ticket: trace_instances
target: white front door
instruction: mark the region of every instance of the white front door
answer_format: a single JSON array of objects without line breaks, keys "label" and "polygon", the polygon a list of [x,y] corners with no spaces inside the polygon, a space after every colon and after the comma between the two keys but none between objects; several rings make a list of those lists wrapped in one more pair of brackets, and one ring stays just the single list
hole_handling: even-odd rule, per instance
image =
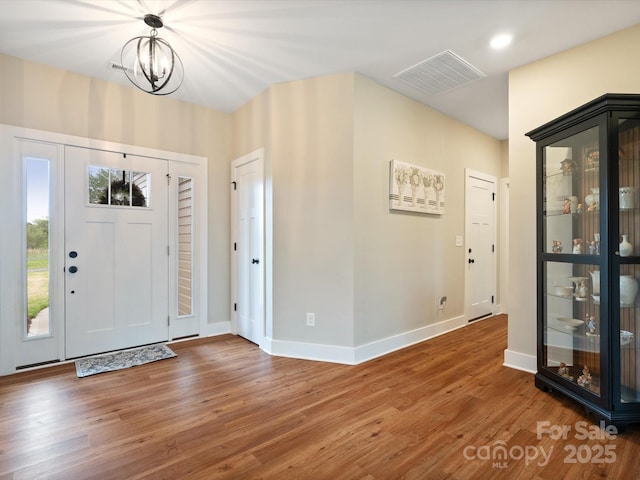
[{"label": "white front door", "polygon": [[495,178],[480,173],[467,170],[465,185],[466,192],[465,199],[466,232],[465,257],[466,266],[465,285],[465,312],[469,320],[475,319],[492,314],[495,294],[495,202],[496,182]]},{"label": "white front door", "polygon": [[76,147],[65,147],[65,285],[66,357],[71,358],[161,341],[168,340],[168,292],[167,161]]},{"label": "white front door", "polygon": [[235,160],[232,164],[233,189],[232,194],[233,218],[232,239],[234,250],[233,308],[235,328],[237,334],[259,345],[263,342],[265,333],[264,282],[264,272],[263,163],[262,150]]}]

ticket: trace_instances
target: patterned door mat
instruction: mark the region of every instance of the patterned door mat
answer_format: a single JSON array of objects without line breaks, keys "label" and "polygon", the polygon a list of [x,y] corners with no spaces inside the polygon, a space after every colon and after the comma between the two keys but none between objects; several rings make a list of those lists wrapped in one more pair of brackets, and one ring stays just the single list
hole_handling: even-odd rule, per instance
[{"label": "patterned door mat", "polygon": [[130,349],[75,360],[77,376],[84,377],[101,373],[118,370],[170,358],[178,356],[171,349],[164,344],[156,344]]}]

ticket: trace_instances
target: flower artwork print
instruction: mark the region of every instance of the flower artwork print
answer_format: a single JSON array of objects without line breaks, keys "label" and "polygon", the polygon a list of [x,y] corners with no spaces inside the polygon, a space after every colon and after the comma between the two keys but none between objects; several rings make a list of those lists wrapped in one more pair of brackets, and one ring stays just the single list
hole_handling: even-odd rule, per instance
[{"label": "flower artwork print", "polygon": [[445,177],[444,173],[423,167],[392,160],[390,166],[389,205],[391,210],[400,210],[432,214],[444,214],[445,200]]}]

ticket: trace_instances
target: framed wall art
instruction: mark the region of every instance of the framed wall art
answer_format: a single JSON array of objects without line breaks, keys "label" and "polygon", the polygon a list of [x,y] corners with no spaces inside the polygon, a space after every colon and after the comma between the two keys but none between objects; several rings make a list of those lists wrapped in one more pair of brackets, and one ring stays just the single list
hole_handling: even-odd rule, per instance
[{"label": "framed wall art", "polygon": [[389,193],[389,204],[390,210],[399,210],[430,214],[444,214],[445,200],[445,175],[441,172],[423,167],[403,162],[392,160],[390,164]]}]

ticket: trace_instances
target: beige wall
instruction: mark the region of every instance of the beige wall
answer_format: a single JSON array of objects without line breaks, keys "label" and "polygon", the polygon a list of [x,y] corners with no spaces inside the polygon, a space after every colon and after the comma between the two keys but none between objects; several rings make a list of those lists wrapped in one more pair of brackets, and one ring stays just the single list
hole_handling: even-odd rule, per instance
[{"label": "beige wall", "polygon": [[500,176],[503,178],[507,178],[509,175],[509,141],[505,140],[501,142],[501,172]]},{"label": "beige wall", "polygon": [[536,322],[535,217],[535,143],[524,136],[525,133],[605,93],[640,93],[640,25],[623,31],[512,71],[509,77],[509,175],[511,184],[510,193],[510,294],[508,347],[510,351],[527,355],[535,355]]},{"label": "beige wall", "polygon": [[[357,74],[344,74],[275,85],[237,111],[233,117],[233,154],[235,158],[266,145],[273,187],[274,339],[343,346],[358,346],[464,314],[464,250],[455,246],[455,236],[464,234],[464,167],[468,167],[497,177],[501,176],[501,143],[414,101],[393,92]],[[447,211],[443,217],[388,212],[389,161],[393,158],[442,170],[447,174]],[[304,327],[304,314],[309,311],[316,312],[316,328]],[[444,294],[449,298],[445,312],[438,312],[435,299]]]},{"label": "beige wall", "polygon": [[[500,142],[419,103],[409,99],[358,75],[355,84],[354,196],[355,200],[354,230],[355,234],[355,291],[356,345],[405,332],[464,314],[464,288],[465,256],[463,247],[455,247],[455,235],[464,235],[464,197],[465,167],[500,178]],[[415,214],[389,211],[388,191],[389,185],[389,162],[393,159],[443,171],[446,176],[446,212],[443,216]],[[437,299],[445,294],[448,298],[444,312],[437,310]]]},{"label": "beige wall", "polygon": [[[464,235],[464,167],[501,177],[501,143],[420,104],[353,73],[333,75],[271,86],[231,116],[164,97],[154,97],[137,90],[10,57],[0,56],[0,123],[209,157],[209,323],[229,321],[229,164],[232,159],[265,146],[267,185],[272,190],[273,238],[273,339],[341,346],[357,346],[463,314],[464,251],[454,245],[455,235]],[[387,196],[389,161],[393,158],[445,171],[447,178],[447,211],[443,217],[389,213]],[[449,299],[444,313],[436,311],[436,298],[445,294]],[[305,327],[305,312],[316,313],[316,328]]]},{"label": "beige wall", "polygon": [[[272,89],[271,127],[272,131],[273,199],[274,317],[274,336],[278,339],[347,346],[353,345],[353,164],[353,74],[342,74],[276,85]],[[305,312],[315,312],[317,325],[312,329],[305,326]]]},{"label": "beige wall", "polygon": [[271,89],[268,89],[263,92],[252,99],[232,114],[232,132],[231,151],[233,159],[254,151],[260,148],[265,148],[269,150],[271,139],[270,119]]},{"label": "beige wall", "polygon": [[126,87],[0,54],[0,123],[34,129],[200,156],[208,157],[209,193],[209,266],[209,323],[229,321],[229,174],[231,123],[230,115],[165,97],[151,96],[132,87]]},{"label": "beige wall", "polygon": [[[261,147],[267,147],[266,159],[267,184],[271,186],[273,219],[273,339],[342,346],[353,346],[353,97],[353,74],[341,74],[275,85],[234,113],[233,156],[238,157]],[[306,312],[316,313],[316,326],[312,328],[305,325]]]}]

